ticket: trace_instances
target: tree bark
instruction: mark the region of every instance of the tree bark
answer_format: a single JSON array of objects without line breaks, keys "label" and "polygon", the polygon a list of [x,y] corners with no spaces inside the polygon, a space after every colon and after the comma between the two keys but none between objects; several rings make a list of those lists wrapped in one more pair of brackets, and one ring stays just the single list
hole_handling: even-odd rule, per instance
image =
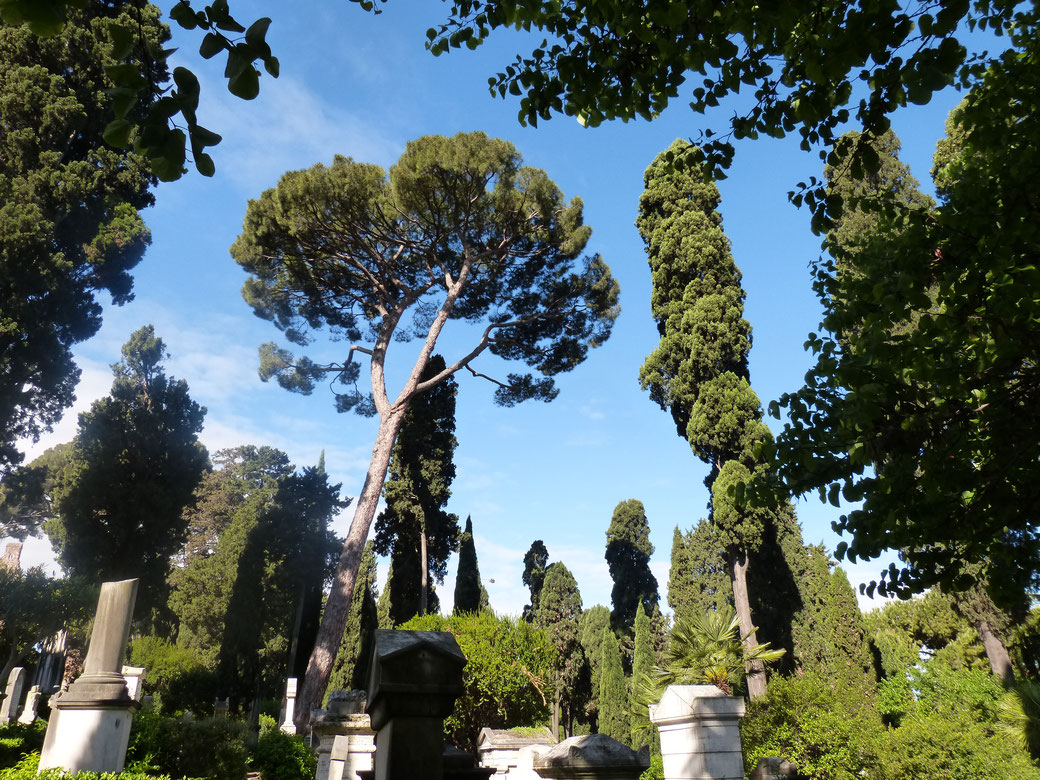
[{"label": "tree bark", "polygon": [[309,721],[310,713],[324,694],[347,619],[365,543],[369,534],[387,472],[392,448],[402,421],[406,405],[394,409],[381,421],[373,448],[372,458],[345,543],[339,559],[335,576],[322,616],[317,635],[297,703],[296,724],[301,734]]},{"label": "tree bark", "polygon": [[1014,668],[1004,642],[992,629],[988,622],[983,619],[976,622],[976,627],[982,640],[985,651],[990,664],[992,673],[1006,683],[1014,682]]},{"label": "tree bark", "polygon": [[[729,553],[731,577],[735,606],[741,634],[745,648],[749,648],[758,644],[754,625],[752,620],[747,585],[748,555],[743,548],[732,548]],[[753,701],[765,696],[766,684],[764,663],[760,660],[746,662],[747,688],[749,699]]]}]

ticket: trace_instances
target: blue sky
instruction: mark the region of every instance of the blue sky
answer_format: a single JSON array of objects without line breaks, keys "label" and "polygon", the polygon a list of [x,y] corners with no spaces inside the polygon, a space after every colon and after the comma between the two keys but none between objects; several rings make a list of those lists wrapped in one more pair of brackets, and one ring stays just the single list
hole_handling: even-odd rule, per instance
[{"label": "blue sky", "polygon": [[[30,457],[74,436],[76,413],[107,392],[122,342],[139,326],[152,323],[172,354],[167,371],[189,383],[193,397],[209,409],[202,441],[212,450],[248,443],[282,447],[298,465],[313,464],[324,449],[328,471],[349,496],[359,492],[375,435],[375,421],[335,413],[329,391],[319,387],[311,397],[296,396],[257,379],[257,346],[281,336],[273,326],[254,317],[239,293],[245,277],[227,252],[240,230],[246,204],[288,171],[331,160],[336,153],[389,167],[412,137],[478,130],[513,141],[529,165],[544,168],[568,196],[584,198],[586,222],[595,230],[587,250],[601,253],[620,282],[622,311],[609,342],[561,381],[558,400],[506,409],[493,406],[491,385],[468,376],[459,376],[457,473],[450,510],[473,518],[480,569],[495,610],[517,614],[529,596],[521,583],[522,557],[534,539],[544,540],[552,561],[563,561],[575,574],[586,605],[609,604],[611,583],[603,557],[605,534],[614,506],[633,497],[645,503],[656,550],[652,562],[664,596],[673,527],[688,528],[706,514],[705,467],[676,434],[672,420],[638,388],[637,370],[658,339],[649,311],[650,277],[642,243],[633,225],[645,167],[677,137],[692,137],[701,126],[722,127],[740,99],[705,120],[680,100],[654,121],[585,128],[562,115],[533,129],[519,126],[515,99],[491,98],[486,81],[508,63],[526,40],[519,34],[498,35],[492,45],[435,58],[424,50],[425,30],[443,18],[445,5],[415,0],[392,0],[377,17],[348,2],[239,2],[231,9],[244,24],[266,14],[274,19],[268,38],[281,63],[281,78],[262,77],[260,98],[247,104],[229,95],[221,85],[222,64],[197,58],[198,36],[175,30],[176,62],[195,69],[204,87],[198,121],[225,136],[213,152],[217,174],[209,180],[193,173],[156,189],[156,206],[145,213],[154,242],[135,274],[136,299],[125,307],[107,307],[102,331],[75,351],[83,373],[76,406],[53,433],[28,449]],[[723,221],[747,290],[746,315],[753,327],[752,383],[764,403],[798,387],[811,362],[801,346],[820,318],[810,285],[809,263],[819,255],[819,239],[809,231],[809,214],[788,204],[787,192],[822,169],[819,160],[789,139],[740,143],[730,177],[721,184]],[[958,93],[947,90],[926,107],[903,110],[893,120],[908,162],[926,186],[931,155]],[[829,525],[838,512],[810,496],[798,509],[806,542],[838,543]],[[877,562],[844,567],[855,583],[875,576],[882,566]],[[449,357],[464,346],[466,333],[447,334],[440,350]],[[27,544],[23,563],[46,560],[45,543]],[[412,365],[408,345],[395,345],[389,365]],[[455,561],[440,592],[442,604],[450,607]],[[318,333],[316,354],[342,358]],[[489,361],[480,369],[503,374],[505,366]],[[345,534],[350,510],[336,523]]]}]

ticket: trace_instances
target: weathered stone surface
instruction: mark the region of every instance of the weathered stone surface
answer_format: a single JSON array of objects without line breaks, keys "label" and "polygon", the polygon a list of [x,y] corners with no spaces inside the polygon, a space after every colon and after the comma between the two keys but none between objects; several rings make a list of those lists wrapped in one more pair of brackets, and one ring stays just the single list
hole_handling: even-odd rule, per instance
[{"label": "weathered stone surface", "polygon": [[30,688],[24,705],[18,719],[20,723],[30,724],[34,722],[37,716],[37,712],[41,693],[39,685],[35,685]]},{"label": "weathered stone surface", "polygon": [[[317,738],[319,742],[315,750],[318,760],[315,780],[356,780],[358,771],[370,770],[374,767],[375,733],[371,726],[369,716],[362,711],[356,711],[359,707],[363,710],[366,699],[365,691],[334,691],[329,697],[327,710],[316,710],[311,722],[312,736]],[[339,763],[332,758],[336,755],[340,756]]]},{"label": "weathered stone surface", "polygon": [[521,735],[512,730],[483,728],[478,737],[478,750],[481,765],[496,769],[495,780],[538,780],[539,776],[534,770],[533,761],[540,754],[548,751],[556,743],[547,727],[536,734]]},{"label": "weathered stone surface", "polygon": [[367,708],[376,735],[375,780],[443,780],[443,719],[452,712],[456,698],[463,692],[462,671],[466,661],[453,635],[446,632],[394,631],[376,630]]},{"label": "weathered stone surface", "polygon": [[26,670],[22,667],[14,667],[9,674],[7,679],[4,698],[0,706],[0,723],[7,723],[15,720],[20,712],[21,700],[26,678]]},{"label": "weathered stone surface", "polygon": [[744,775],[739,728],[739,721],[746,709],[742,698],[728,696],[714,686],[702,685],[698,686],[669,686],[659,703],[650,707],[650,720],[659,728],[665,780],[743,780]]},{"label": "weathered stone surface", "polygon": [[147,673],[145,667],[139,667],[123,666],[121,672],[126,684],[129,696],[135,701],[140,702],[143,695],[143,684]]},{"label": "weathered stone surface", "polygon": [[568,738],[534,759],[534,768],[538,775],[544,778],[576,778],[592,780],[637,780],[650,763],[648,751],[642,751],[638,753],[627,746],[606,735],[596,734]]},{"label": "weathered stone surface", "polygon": [[797,780],[802,776],[798,774],[796,765],[785,759],[778,757],[762,757],[750,776],[750,780]]},{"label": "weathered stone surface", "polygon": [[51,699],[52,710],[40,760],[40,769],[62,768],[68,771],[119,772],[123,769],[133,713],[140,705],[130,695],[121,672],[138,585],[137,579],[111,583],[103,583],[83,673],[69,688]]},{"label": "weathered stone surface", "polygon": [[296,734],[296,727],[294,721],[295,700],[297,693],[297,678],[293,677],[287,677],[284,712],[284,718],[280,726],[280,730],[289,734]]}]

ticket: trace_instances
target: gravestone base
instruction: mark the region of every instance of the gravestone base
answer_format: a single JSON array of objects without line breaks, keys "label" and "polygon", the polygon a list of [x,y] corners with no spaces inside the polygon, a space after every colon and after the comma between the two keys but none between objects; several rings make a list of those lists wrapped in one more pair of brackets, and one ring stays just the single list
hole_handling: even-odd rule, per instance
[{"label": "gravestone base", "polygon": [[60,768],[72,773],[81,771],[102,772],[119,772],[123,770],[135,706],[76,708],[62,708],[55,702],[41,755],[39,769]]}]

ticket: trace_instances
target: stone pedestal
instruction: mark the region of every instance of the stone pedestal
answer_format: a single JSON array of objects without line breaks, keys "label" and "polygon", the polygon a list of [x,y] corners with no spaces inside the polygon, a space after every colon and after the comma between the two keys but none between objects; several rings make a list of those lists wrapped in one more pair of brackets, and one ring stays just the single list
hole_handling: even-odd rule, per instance
[{"label": "stone pedestal", "polygon": [[739,728],[739,722],[745,711],[744,698],[728,696],[716,687],[709,685],[669,686],[658,704],[650,706],[650,720],[659,728],[665,780],[743,780],[744,774]]},{"label": "stone pedestal", "polygon": [[443,780],[443,719],[452,713],[455,701],[464,691],[462,673],[466,661],[452,633],[442,632],[376,630],[367,709],[376,735],[375,780]]},{"label": "stone pedestal", "polygon": [[364,711],[368,695],[363,691],[338,691],[330,693],[327,710],[317,710],[311,719],[311,735],[319,741],[315,749],[318,760],[315,780],[357,780],[357,771],[372,770],[374,766],[375,736],[369,717]]},{"label": "stone pedestal", "polygon": [[140,705],[129,694],[125,680],[121,673],[138,584],[138,579],[103,584],[82,675],[65,691],[51,698],[52,711],[40,760],[40,769],[61,768],[71,772],[85,771],[119,773],[123,768],[133,714]]},{"label": "stone pedestal", "polygon": [[600,734],[573,737],[565,740],[549,750],[538,755],[534,761],[534,769],[541,778],[568,780],[637,780],[650,764],[649,752],[645,749],[637,753],[627,746],[608,736]]},{"label": "stone pedestal", "polygon": [[20,723],[30,724],[35,721],[39,704],[39,700],[41,693],[39,686],[32,686],[27,694],[25,703],[18,719]]},{"label": "stone pedestal", "polygon": [[289,734],[296,734],[296,728],[294,720],[295,699],[297,695],[297,678],[292,677],[287,678],[284,713],[284,717],[280,726],[280,730]]},{"label": "stone pedestal", "polygon": [[6,685],[4,698],[0,705],[0,724],[6,723],[16,720],[20,710],[21,699],[26,680],[26,670],[22,667],[14,667],[9,674]]},{"label": "stone pedestal", "polygon": [[478,751],[481,766],[495,768],[495,780],[538,780],[538,776],[534,769],[534,761],[537,756],[547,751],[556,743],[548,729],[543,729],[541,733],[530,736],[522,736],[510,730],[483,728],[478,738]]},{"label": "stone pedestal", "polygon": [[123,666],[121,671],[127,686],[129,696],[136,702],[140,702],[143,695],[143,684],[146,677],[146,669],[142,667]]}]

